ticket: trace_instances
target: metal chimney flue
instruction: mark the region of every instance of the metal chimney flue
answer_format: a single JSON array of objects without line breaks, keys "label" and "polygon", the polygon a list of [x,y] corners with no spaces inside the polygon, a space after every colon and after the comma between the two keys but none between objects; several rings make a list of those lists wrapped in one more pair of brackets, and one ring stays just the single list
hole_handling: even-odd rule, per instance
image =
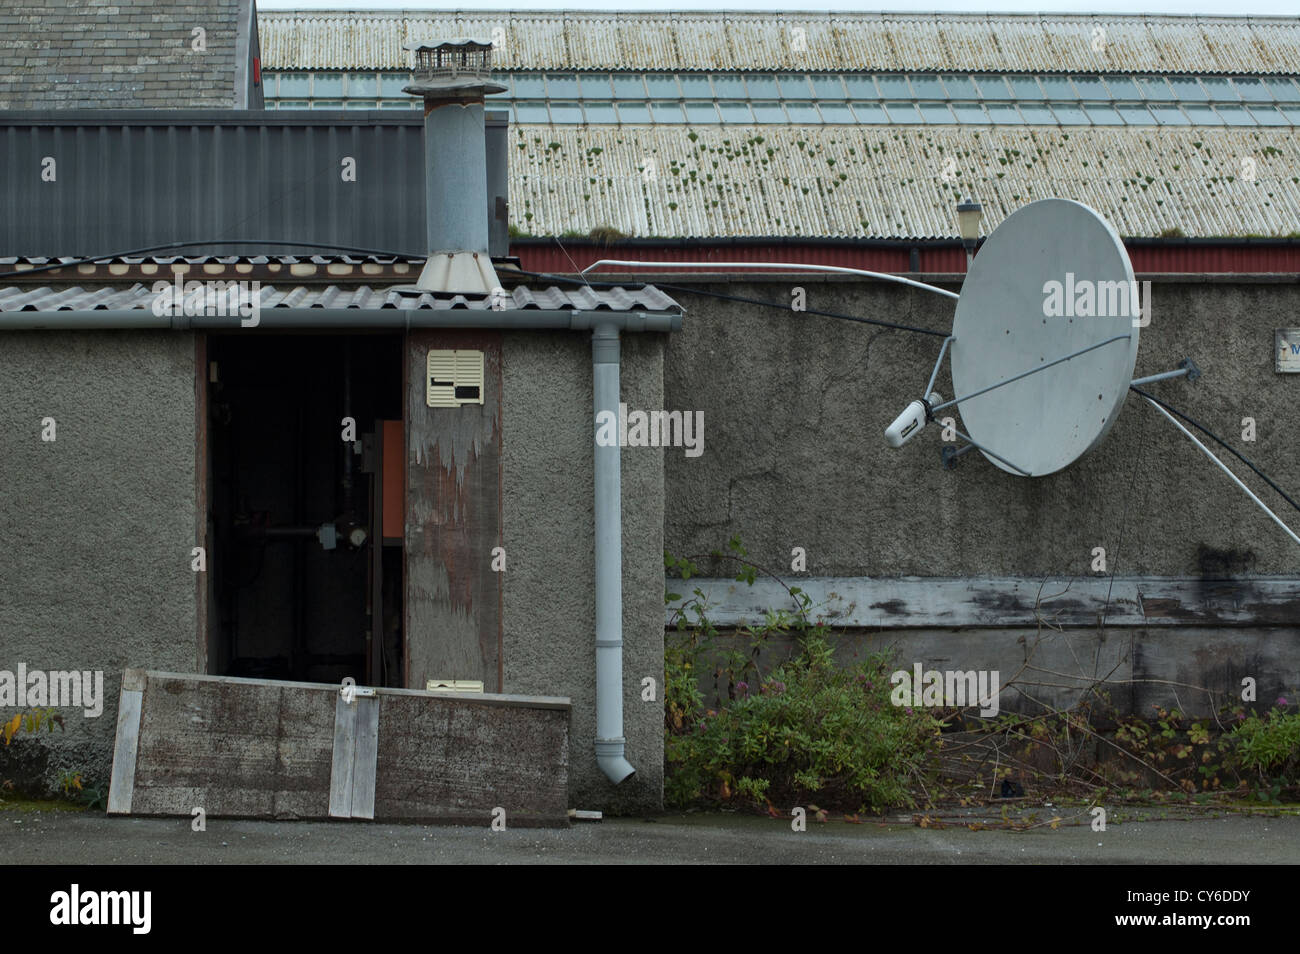
[{"label": "metal chimney flue", "polygon": [[427,292],[489,296],[499,284],[489,253],[488,223],[483,211],[487,206],[487,177],[485,131],[485,95],[504,91],[506,87],[491,78],[491,42],[483,39],[464,38],[441,41],[411,42],[403,46],[415,54],[415,79],[403,91],[423,98],[425,128],[426,222],[429,257],[415,287]]}]

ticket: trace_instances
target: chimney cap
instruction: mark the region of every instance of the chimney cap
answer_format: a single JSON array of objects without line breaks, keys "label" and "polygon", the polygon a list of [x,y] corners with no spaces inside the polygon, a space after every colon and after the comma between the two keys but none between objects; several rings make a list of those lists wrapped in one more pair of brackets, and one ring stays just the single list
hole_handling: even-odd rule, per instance
[{"label": "chimney cap", "polygon": [[507,87],[492,78],[491,52],[494,45],[488,40],[468,37],[406,42],[403,46],[414,53],[415,66],[412,83],[404,88],[404,92],[422,97],[426,100],[473,102],[482,102],[485,95],[505,91]]},{"label": "chimney cap", "polygon": [[433,40],[409,41],[403,44],[404,49],[412,51],[429,51],[449,47],[466,47],[474,49],[490,50],[493,45],[491,40],[482,38],[468,37],[460,37],[443,40]]}]

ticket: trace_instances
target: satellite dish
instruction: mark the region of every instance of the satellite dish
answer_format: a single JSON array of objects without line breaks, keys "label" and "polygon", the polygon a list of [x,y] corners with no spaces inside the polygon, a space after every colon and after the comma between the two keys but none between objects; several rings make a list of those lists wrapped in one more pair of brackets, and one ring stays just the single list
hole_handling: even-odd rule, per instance
[{"label": "satellite dish", "polygon": [[[1045,476],[1068,466],[1096,445],[1110,429],[1128,393],[1138,351],[1140,306],[1132,265],[1119,235],[1095,210],[1072,200],[1044,199],[1017,209],[992,232],[973,261],[956,307],[951,348],[951,375],[961,419],[973,442],[996,467],[1023,476]],[[1025,376],[999,387],[989,388],[1019,375]]]}]

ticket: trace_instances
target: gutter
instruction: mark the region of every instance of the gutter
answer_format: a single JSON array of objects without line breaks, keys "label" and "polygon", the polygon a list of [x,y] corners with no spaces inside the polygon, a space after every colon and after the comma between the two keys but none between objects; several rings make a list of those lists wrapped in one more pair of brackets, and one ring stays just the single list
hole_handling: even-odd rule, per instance
[{"label": "gutter", "polygon": [[681,329],[682,313],[652,313],[644,311],[512,309],[508,310],[436,309],[269,308],[260,312],[258,324],[245,327],[240,316],[154,315],[150,309],[39,311],[0,312],[0,330],[147,330],[204,331],[272,329],[276,330],[355,329],[466,328],[520,330],[590,330],[609,325],[626,332],[667,332]]}]

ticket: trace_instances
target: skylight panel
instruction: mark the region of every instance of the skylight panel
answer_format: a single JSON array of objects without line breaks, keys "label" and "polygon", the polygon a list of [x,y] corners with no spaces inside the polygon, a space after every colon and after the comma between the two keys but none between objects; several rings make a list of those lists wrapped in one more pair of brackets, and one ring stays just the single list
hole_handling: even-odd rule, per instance
[{"label": "skylight panel", "polygon": [[1118,112],[1127,125],[1156,125],[1156,120],[1145,106],[1136,104],[1123,104],[1116,107]]},{"label": "skylight panel", "polygon": [[648,102],[618,101],[617,108],[620,122],[624,124],[650,124],[652,120]]},{"label": "skylight panel", "polygon": [[1081,106],[1074,102],[1069,103],[1053,101],[1050,105],[1060,124],[1065,125],[1090,125],[1090,120]]},{"label": "skylight panel", "polygon": [[1105,100],[1109,99],[1109,93],[1105,85],[1099,77],[1074,75],[1071,79],[1081,99],[1090,101]]},{"label": "skylight panel", "polygon": [[876,77],[878,85],[884,98],[911,98],[913,94],[909,87],[905,76],[898,74],[881,74]]},{"label": "skylight panel", "polygon": [[1007,100],[1013,98],[1004,76],[979,76],[974,78],[981,98],[987,100]]},{"label": "skylight panel", "polygon": [[1111,105],[1098,103],[1089,103],[1084,105],[1085,112],[1094,125],[1124,125],[1124,121]]},{"label": "skylight panel", "polygon": [[1134,101],[1142,98],[1137,86],[1129,75],[1104,75],[1104,80],[1111,93],[1110,98],[1114,100],[1125,100]]},{"label": "skylight panel", "polygon": [[1013,91],[1014,97],[1019,100],[1042,100],[1046,98],[1045,94],[1034,77],[1026,76],[1013,76],[1006,79]]},{"label": "skylight panel", "polygon": [[583,111],[577,101],[550,101],[551,122],[566,124],[580,124],[584,122]]},{"label": "skylight panel", "polygon": [[1170,88],[1163,77],[1138,77],[1137,83],[1144,97],[1151,101],[1171,101],[1174,97]]},{"label": "skylight panel", "polygon": [[820,101],[819,106],[824,122],[840,124],[851,124],[855,122],[855,118],[847,103],[843,102],[836,102]]},{"label": "skylight panel", "polygon": [[799,102],[787,100],[784,105],[787,114],[791,122],[806,124],[819,124],[823,121],[816,107],[810,102]]},{"label": "skylight panel", "polygon": [[1073,100],[1078,98],[1074,89],[1067,78],[1062,76],[1043,76],[1038,79],[1049,97],[1056,99],[1062,99]]},{"label": "skylight panel", "polygon": [[811,98],[812,93],[808,78],[805,74],[781,74],[777,76],[781,98],[786,99],[806,100]]},{"label": "skylight panel", "polygon": [[547,95],[550,99],[575,99],[579,96],[577,76],[572,73],[552,73],[546,75]]},{"label": "skylight panel", "polygon": [[864,99],[874,99],[880,95],[872,76],[860,74],[850,74],[844,76],[844,83],[851,98]]},{"label": "skylight panel", "polygon": [[714,94],[708,75],[698,74],[681,74],[679,80],[684,97],[688,99],[712,99]]},{"label": "skylight panel", "polygon": [[680,124],[686,121],[681,103],[673,100],[656,100],[651,102],[651,110],[655,121],[659,123],[669,123]]},{"label": "skylight panel", "polygon": [[1152,104],[1149,108],[1151,112],[1155,117],[1160,125],[1179,125],[1183,126],[1190,125],[1189,119],[1177,106]]},{"label": "skylight panel", "polygon": [[593,100],[588,100],[584,104],[588,124],[616,124],[618,120],[614,105],[607,99],[603,102],[597,102]]},{"label": "skylight panel", "polygon": [[846,98],[846,91],[843,83],[838,75],[814,75],[810,77],[812,86],[817,97],[823,100],[842,100]]},{"label": "skylight panel", "polygon": [[1254,119],[1244,106],[1229,104],[1216,104],[1215,109],[1229,126],[1246,126],[1255,125]]},{"label": "skylight panel", "polygon": [[647,74],[644,79],[650,96],[655,99],[677,99],[681,97],[681,93],[677,83],[677,77],[673,74]]},{"label": "skylight panel", "polygon": [[581,96],[584,100],[598,100],[607,101],[612,98],[611,83],[609,74],[600,73],[596,74],[583,74],[579,77]]},{"label": "skylight panel", "polygon": [[855,102],[851,104],[859,122],[866,124],[886,124],[891,121],[879,103],[871,102]]},{"label": "skylight panel", "polygon": [[[1169,77],[1167,81],[1172,88],[1177,99],[1184,102],[1204,102],[1210,97],[1195,77]],[[1227,87],[1223,80],[1217,81]]]},{"label": "skylight panel", "polygon": [[638,75],[621,74],[613,74],[612,79],[614,94],[617,99],[646,99],[647,95],[642,77]]},{"label": "skylight panel", "polygon": [[[935,124],[951,124],[955,122],[954,116],[946,103],[938,102],[922,102],[917,105],[924,122]],[[891,117],[894,111],[890,109]]]},{"label": "skylight panel", "polygon": [[1057,121],[1053,113],[1045,104],[1020,102],[1018,106],[1021,115],[1026,123],[1037,125],[1056,125]]},{"label": "skylight panel", "polygon": [[1253,77],[1233,77],[1232,82],[1242,99],[1251,102],[1273,102],[1273,96],[1260,79]]},{"label": "skylight panel", "polygon": [[711,102],[693,102],[689,101],[684,105],[688,122],[694,124],[715,124],[720,122],[717,107]]},{"label": "skylight panel", "polygon": [[740,124],[753,124],[753,116],[748,103],[737,101],[719,102],[718,107],[723,123]]},{"label": "skylight panel", "polygon": [[943,84],[937,76],[931,74],[919,75],[914,74],[909,77],[914,96],[921,99],[946,99],[948,94]]}]

